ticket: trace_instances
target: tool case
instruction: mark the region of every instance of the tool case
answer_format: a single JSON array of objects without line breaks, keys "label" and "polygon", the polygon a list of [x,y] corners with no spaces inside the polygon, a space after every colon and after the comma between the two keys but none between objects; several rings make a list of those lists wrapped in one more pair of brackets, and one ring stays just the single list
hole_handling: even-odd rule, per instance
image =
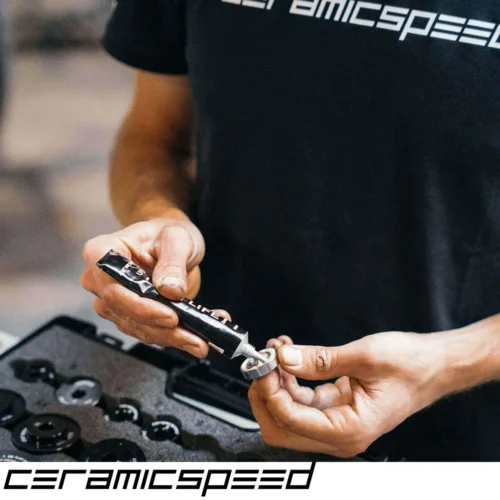
[{"label": "tool case", "polygon": [[[334,457],[269,447],[263,441],[252,415],[247,396],[248,383],[212,369],[209,361],[199,360],[172,348],[161,349],[139,344],[125,351],[121,342],[108,334],[100,334],[93,325],[68,317],[57,317],[0,356],[0,460],[66,461],[274,461],[335,461]],[[382,458],[365,455],[364,460],[386,460]]]}]

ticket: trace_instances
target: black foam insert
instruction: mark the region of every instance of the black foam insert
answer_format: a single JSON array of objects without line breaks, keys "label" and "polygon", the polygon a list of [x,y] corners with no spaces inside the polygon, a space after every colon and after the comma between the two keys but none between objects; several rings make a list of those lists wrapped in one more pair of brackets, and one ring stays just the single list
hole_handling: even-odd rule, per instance
[{"label": "black foam insert", "polygon": [[[0,357],[0,387],[17,392],[25,398],[29,413],[58,413],[69,416],[78,422],[81,427],[83,441],[90,444],[103,440],[118,438],[130,440],[140,446],[149,461],[315,461],[336,460],[331,456],[309,454],[269,447],[263,441],[259,433],[244,431],[164,395],[168,375],[167,371],[142,359],[138,359],[107,340],[100,341],[91,325],[84,323],[76,323],[66,317],[53,321]],[[58,403],[54,393],[54,388],[43,382],[28,383],[15,378],[11,362],[19,360],[44,359],[51,362],[57,371],[67,377],[91,377],[100,381],[104,393],[116,399],[125,398],[137,401],[141,406],[141,410],[152,416],[166,416],[181,424],[182,445],[167,441],[157,442],[144,439],[139,426],[126,422],[114,422],[105,419],[104,411],[100,407],[90,406],[69,406]],[[0,428],[0,450],[13,449],[9,431]],[[45,458],[51,461],[71,461],[66,454],[57,454]]]}]

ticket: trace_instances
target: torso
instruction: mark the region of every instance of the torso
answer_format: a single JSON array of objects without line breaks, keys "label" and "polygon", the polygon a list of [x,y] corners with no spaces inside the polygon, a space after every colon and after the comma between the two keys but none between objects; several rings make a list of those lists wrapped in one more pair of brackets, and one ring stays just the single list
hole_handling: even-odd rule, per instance
[{"label": "torso", "polygon": [[[397,1],[386,3],[275,0],[259,1],[186,0],[187,56],[198,122],[198,223],[207,240],[207,256],[203,268],[202,299],[210,306],[228,308],[240,325],[250,329],[251,341],[259,348],[271,337],[288,333],[297,343],[338,345],[378,331],[393,330],[428,332],[457,327],[500,312],[500,3],[493,1]],[[500,415],[500,389],[494,385],[444,403],[403,425],[385,446],[398,451],[402,447],[417,459],[422,456],[500,459],[500,431],[490,431],[489,422]],[[487,428],[488,440],[480,433],[467,436],[471,426]],[[414,439],[417,431],[427,445],[426,451]],[[448,417],[457,419],[449,426]]]}]

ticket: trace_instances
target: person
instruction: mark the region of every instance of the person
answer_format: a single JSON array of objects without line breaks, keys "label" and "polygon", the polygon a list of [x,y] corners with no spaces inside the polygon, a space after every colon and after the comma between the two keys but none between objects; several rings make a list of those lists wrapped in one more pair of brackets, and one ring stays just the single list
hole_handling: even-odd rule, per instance
[{"label": "person", "polygon": [[[175,346],[201,358],[209,354],[208,344],[177,326],[177,317],[167,307],[134,296],[97,270],[95,262],[113,247],[144,267],[161,293],[170,299],[193,298],[208,308],[221,308],[250,333],[250,341],[259,349],[267,345],[278,348],[281,369],[252,384],[249,395],[253,411],[268,444],[347,458],[367,449],[391,458],[421,461],[500,461],[500,327],[500,3],[490,0],[475,2],[424,0],[415,7],[405,0],[388,3],[336,0],[118,0],[104,36],[103,46],[114,58],[136,69],[135,95],[111,155],[111,201],[123,230],[91,239],[84,247],[83,287],[95,294],[95,311],[144,343]],[[239,363],[210,353],[214,366],[239,376]]]}]

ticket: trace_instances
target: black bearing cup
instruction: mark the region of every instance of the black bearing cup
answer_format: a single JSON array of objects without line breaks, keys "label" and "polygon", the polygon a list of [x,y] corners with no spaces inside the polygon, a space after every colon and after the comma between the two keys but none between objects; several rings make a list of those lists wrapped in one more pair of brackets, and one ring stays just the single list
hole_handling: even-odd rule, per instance
[{"label": "black bearing cup", "polygon": [[12,441],[17,449],[33,454],[47,454],[59,452],[70,448],[79,442],[81,431],[79,424],[70,418],[63,415],[53,414],[42,414],[33,416],[19,423],[12,432]]},{"label": "black bearing cup", "polygon": [[7,390],[0,389],[0,428],[15,424],[17,422],[24,416],[26,405],[24,398],[17,393]]}]

